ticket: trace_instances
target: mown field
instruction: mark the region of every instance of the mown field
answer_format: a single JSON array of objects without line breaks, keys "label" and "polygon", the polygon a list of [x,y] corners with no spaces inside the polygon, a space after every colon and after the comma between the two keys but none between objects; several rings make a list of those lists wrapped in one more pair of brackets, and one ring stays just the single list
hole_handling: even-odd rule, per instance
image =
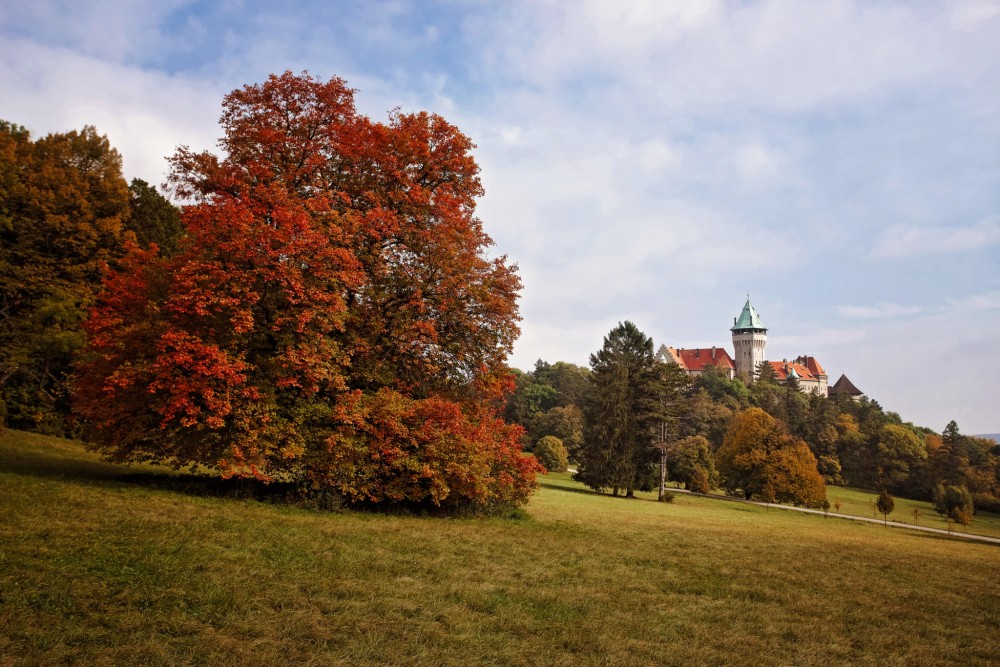
[{"label": "mown field", "polygon": [[409,665],[993,665],[1000,653],[1000,548],[878,526],[684,496],[671,505],[590,494],[563,475],[548,475],[521,519],[449,519],[350,512],[332,513],[204,494],[204,484],[149,469],[138,472],[104,464],[72,442],[8,431],[0,440],[0,664]]}]

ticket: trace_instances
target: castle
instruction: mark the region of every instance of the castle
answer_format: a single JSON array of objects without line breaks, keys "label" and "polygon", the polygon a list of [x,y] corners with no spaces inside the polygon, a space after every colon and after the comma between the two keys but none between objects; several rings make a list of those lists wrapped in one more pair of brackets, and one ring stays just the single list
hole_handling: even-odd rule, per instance
[{"label": "castle", "polygon": [[[657,353],[657,358],[667,363],[674,362],[692,376],[699,376],[709,365],[718,368],[732,379],[738,376],[750,382],[758,375],[760,364],[766,360],[765,351],[767,339],[767,329],[762,323],[759,315],[752,305],[748,296],[747,301],[739,317],[735,318],[731,330],[734,352],[734,357],[724,348],[715,346],[708,348],[679,349],[661,345]],[[802,391],[827,396],[831,393],[847,393],[853,396],[860,396],[861,392],[843,375],[831,389],[828,384],[828,375],[814,356],[802,355],[793,360],[769,361],[779,382],[785,382],[790,378],[797,378]]]}]

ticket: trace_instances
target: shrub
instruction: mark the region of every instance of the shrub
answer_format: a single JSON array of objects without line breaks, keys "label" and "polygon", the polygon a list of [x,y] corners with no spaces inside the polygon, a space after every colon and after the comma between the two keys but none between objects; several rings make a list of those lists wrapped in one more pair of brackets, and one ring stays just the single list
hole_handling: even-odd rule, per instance
[{"label": "shrub", "polygon": [[568,452],[560,439],[554,436],[543,436],[536,444],[533,451],[540,464],[551,472],[566,472],[568,465]]}]

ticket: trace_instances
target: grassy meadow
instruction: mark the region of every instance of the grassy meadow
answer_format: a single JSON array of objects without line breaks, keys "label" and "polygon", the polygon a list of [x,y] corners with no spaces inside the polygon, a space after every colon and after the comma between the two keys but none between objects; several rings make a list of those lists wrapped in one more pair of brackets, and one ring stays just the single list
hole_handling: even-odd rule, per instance
[{"label": "grassy meadow", "polygon": [[10,431],[0,437],[0,665],[117,664],[285,665],[992,665],[1000,654],[1000,548],[879,526],[679,495],[673,504],[611,498],[588,492],[565,475],[549,475],[520,519],[454,519],[352,512],[333,513],[207,494],[201,481],[150,468],[124,468],[102,463],[76,443]]},{"label": "grassy meadow", "polygon": [[[891,521],[913,524],[944,530],[948,529],[946,519],[935,511],[932,503],[898,497],[894,497],[895,509],[887,518]],[[841,501],[840,513],[870,518],[883,519],[881,514],[873,515],[873,504],[877,494],[872,491],[846,487],[837,487],[827,486],[827,497],[831,504],[831,511],[835,511],[832,506],[837,499]],[[968,526],[963,526],[953,523],[951,529],[955,532],[983,535],[993,537],[1000,537],[1000,515],[987,512],[980,512],[975,515],[972,523]],[[914,518],[913,510],[918,510],[919,514]]]}]

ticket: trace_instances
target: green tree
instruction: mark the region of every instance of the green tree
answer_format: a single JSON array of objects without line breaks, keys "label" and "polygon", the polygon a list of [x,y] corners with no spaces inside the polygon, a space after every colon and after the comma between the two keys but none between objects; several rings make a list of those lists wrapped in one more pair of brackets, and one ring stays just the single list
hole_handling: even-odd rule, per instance
[{"label": "green tree", "polygon": [[668,469],[668,457],[670,449],[683,432],[683,422],[687,416],[688,401],[688,390],[690,386],[690,379],[685,371],[675,363],[664,364],[657,362],[655,368],[657,377],[653,389],[658,408],[656,417],[657,429],[653,445],[659,455],[659,478],[658,501],[667,501],[666,485]]},{"label": "green tree", "polygon": [[887,524],[887,515],[893,511],[895,507],[894,500],[887,489],[883,489],[878,496],[875,504],[878,511],[883,514],[884,520]]},{"label": "green tree", "polygon": [[577,406],[582,408],[585,401],[588,384],[589,370],[571,363],[560,361],[550,364],[538,360],[533,374],[537,382],[550,386],[556,391],[555,396],[552,403],[553,407]]},{"label": "green tree", "polygon": [[735,410],[713,400],[704,389],[694,391],[689,397],[685,406],[686,411],[685,418],[680,424],[682,434],[686,436],[697,435],[703,436],[708,440],[713,451],[717,450],[722,444],[724,436]]},{"label": "green tree", "polygon": [[878,429],[877,454],[878,465],[885,477],[885,481],[891,489],[905,490],[913,469],[922,461],[927,459],[927,451],[921,437],[907,427],[891,424],[887,424]]},{"label": "green tree", "polygon": [[129,187],[129,214],[125,222],[125,230],[133,232],[141,247],[146,248],[152,243],[156,244],[162,253],[171,254],[176,251],[178,242],[183,233],[183,228],[179,209],[164,197],[144,180],[135,177]]},{"label": "green tree", "polygon": [[568,465],[568,456],[567,451],[562,442],[557,438],[553,436],[543,436],[535,445],[533,451],[534,455],[545,469],[551,472],[566,472]]},{"label": "green tree", "polygon": [[675,443],[668,449],[666,460],[669,480],[684,483],[685,487],[694,490],[692,486],[692,480],[696,478],[704,479],[705,485],[711,486],[717,483],[717,473],[708,441],[703,436],[692,436],[681,440]]},{"label": "green tree", "polygon": [[585,409],[584,445],[576,479],[597,490],[611,489],[616,496],[623,489],[627,497],[632,497],[635,490],[649,474],[656,457],[653,445],[661,415],[658,387],[661,381],[663,364],[655,359],[652,339],[646,336],[630,321],[613,328],[605,338],[601,350],[591,355],[591,382]]},{"label": "green tree", "polygon": [[971,523],[974,510],[973,498],[968,489],[964,486],[948,484],[939,484],[935,487],[933,498],[935,509],[938,513],[958,523],[965,525]]},{"label": "green tree", "polygon": [[740,379],[730,379],[729,374],[717,366],[709,365],[694,379],[692,384],[695,390],[704,390],[712,400],[734,410],[743,409],[750,406],[751,394],[746,385]]},{"label": "green tree", "polygon": [[575,405],[567,405],[560,407],[555,407],[545,412],[536,412],[529,422],[528,432],[532,441],[536,442],[546,436],[553,436],[561,440],[572,460],[577,460],[580,449],[583,444],[583,428],[584,422],[583,411]]},{"label": "green tree", "polygon": [[547,411],[554,406],[557,393],[554,387],[538,380],[532,373],[526,373],[514,368],[515,384],[514,390],[507,398],[504,410],[504,417],[508,422],[521,425],[527,429],[530,425],[531,419],[538,413]]},{"label": "green tree", "polygon": [[785,411],[785,401],[786,393],[779,383],[773,367],[770,362],[765,360],[758,365],[757,375],[750,387],[751,404],[773,415],[783,415]]}]

